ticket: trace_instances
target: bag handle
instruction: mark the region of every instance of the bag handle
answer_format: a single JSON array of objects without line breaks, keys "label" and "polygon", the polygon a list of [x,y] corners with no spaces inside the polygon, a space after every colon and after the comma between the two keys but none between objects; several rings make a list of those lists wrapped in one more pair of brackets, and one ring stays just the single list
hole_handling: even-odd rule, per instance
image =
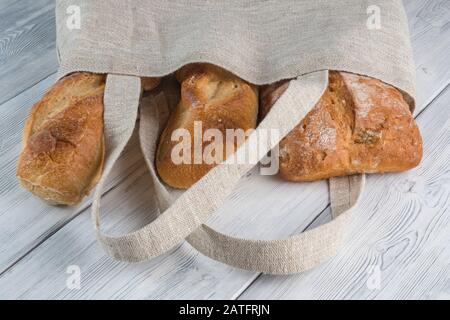
[{"label": "bag handle", "polygon": [[[220,261],[251,270],[272,273],[284,273],[299,272],[313,263],[304,263],[294,267],[288,267],[276,264],[284,256],[286,261],[294,250],[305,252],[309,247],[313,251],[319,247],[310,244],[309,238],[322,242],[320,233],[336,226],[340,228],[340,223],[344,218],[333,220],[331,227],[327,225],[285,240],[265,241],[239,239],[226,236],[215,231],[203,224],[225,200],[239,180],[253,166],[249,164],[220,164],[210,171],[205,177],[184,193],[161,215],[152,222],[141,229],[125,235],[115,237],[102,234],[100,227],[100,204],[101,190],[110,171],[131,136],[135,123],[140,94],[139,78],[128,76],[108,75],[105,93],[105,138],[108,150],[105,168],[96,190],[92,207],[92,214],[98,238],[109,255],[119,260],[133,262],[145,260],[162,254],[180,244],[183,240],[196,231],[188,240],[206,254]],[[287,135],[313,107],[322,95],[328,84],[328,71],[320,71],[293,80],[287,90],[274,106],[271,111],[256,130],[276,128],[280,129],[280,139]],[[243,252],[253,251],[252,256],[258,256],[258,252],[263,253],[262,257],[266,257],[266,266],[262,263],[249,263],[245,255],[238,257],[231,251],[227,251],[227,245],[234,246]],[[268,141],[263,147],[262,154],[274,148],[279,141]],[[254,139],[248,139],[237,152],[244,152],[250,148]],[[161,196],[164,205],[168,205],[171,199],[164,199],[168,194]],[[222,251],[218,249],[223,240],[225,244]],[[141,122],[148,118],[144,113]],[[154,159],[146,159],[150,165]],[[295,253],[292,260],[298,260]]]},{"label": "bag handle", "polygon": [[[330,179],[329,183],[332,214],[334,218],[339,218],[317,228],[292,237],[285,240],[276,240],[270,241],[241,239],[223,234],[204,224],[186,239],[191,245],[205,255],[218,261],[243,269],[273,274],[288,274],[302,272],[319,264],[336,254],[343,244],[344,227],[348,220],[351,213],[350,209],[355,205],[363,187],[364,176],[350,176]],[[151,175],[162,212],[173,201],[165,185],[158,179],[154,162],[156,147],[160,133],[166,123],[170,107],[174,103],[168,103],[169,98],[175,95],[171,91],[175,86],[163,86],[163,94],[152,95],[141,108],[140,139],[143,153]]]}]

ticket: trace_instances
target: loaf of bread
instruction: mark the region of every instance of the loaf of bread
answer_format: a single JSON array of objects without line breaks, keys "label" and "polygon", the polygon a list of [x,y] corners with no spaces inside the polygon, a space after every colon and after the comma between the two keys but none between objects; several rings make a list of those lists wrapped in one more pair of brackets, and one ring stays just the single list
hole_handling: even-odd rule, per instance
[{"label": "loaf of bread", "polygon": [[[360,173],[377,173],[402,171],[410,169],[418,165],[422,157],[422,141],[419,131],[408,106],[399,90],[375,79],[343,72],[330,72],[329,85],[321,99],[296,128],[280,142],[280,175],[285,179],[293,181],[311,181]],[[265,114],[289,85],[285,80],[281,82],[261,88],[261,114]]]},{"label": "loaf of bread", "polygon": [[[200,179],[212,168],[236,150],[240,143],[239,139],[227,140],[226,129],[239,129],[246,130],[255,128],[257,120],[258,108],[258,95],[256,86],[249,84],[231,73],[216,66],[208,64],[192,64],[184,67],[175,74],[181,86],[181,99],[177,107],[171,115],[167,125],[160,138],[156,158],[156,165],[158,174],[165,183],[175,188],[184,189],[188,188]],[[174,139],[173,134],[178,129],[182,129],[190,135],[184,137],[186,144],[191,146],[191,150],[184,149],[183,161],[175,161],[173,154],[180,155],[174,148],[182,142],[178,138]],[[204,134],[208,129],[218,129],[225,139],[208,141],[204,140],[200,137],[195,137],[195,123],[201,130],[200,135]],[[215,150],[223,150],[222,154],[212,163],[208,163],[203,156],[210,144],[214,144]],[[199,138],[201,139],[198,145],[193,140]],[[200,159],[195,157],[199,155]]]},{"label": "loaf of bread", "polygon": [[[103,162],[105,155],[105,148],[103,134],[103,99],[106,75],[83,72],[78,72],[65,77],[57,82],[32,109],[24,128],[23,141],[23,149],[17,164],[17,174],[22,186],[41,198],[53,204],[70,205],[78,203],[95,185],[101,175]],[[144,87],[149,90],[158,85],[160,79],[146,78],[142,81]]]}]

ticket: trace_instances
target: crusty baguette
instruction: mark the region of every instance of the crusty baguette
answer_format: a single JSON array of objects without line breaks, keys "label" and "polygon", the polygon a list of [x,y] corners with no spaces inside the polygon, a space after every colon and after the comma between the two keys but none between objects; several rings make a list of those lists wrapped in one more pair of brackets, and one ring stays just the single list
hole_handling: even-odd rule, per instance
[{"label": "crusty baguette", "polygon": [[[225,138],[227,129],[241,129],[246,130],[255,128],[258,114],[258,95],[256,86],[249,84],[227,71],[215,66],[207,64],[190,64],[177,71],[176,76],[181,85],[181,99],[177,107],[171,115],[167,125],[160,138],[156,159],[156,165],[158,173],[164,182],[175,188],[184,189],[188,188],[204,176],[217,163],[209,164],[204,162],[200,163],[194,163],[194,122],[201,122],[203,132],[208,129],[219,129]],[[192,153],[189,157],[192,163],[174,163],[172,156],[172,150],[180,141],[172,141],[172,133],[176,130],[184,127],[190,134],[192,149]],[[235,150],[239,145],[238,141],[222,141],[211,142],[217,145],[222,144],[224,152],[221,159],[225,160],[230,153],[226,153],[226,144],[234,144],[229,150]],[[207,146],[209,142],[202,142],[200,153]]]},{"label": "crusty baguette", "polygon": [[[70,205],[78,203],[95,185],[101,175],[105,150],[103,132],[103,97],[106,77],[103,75],[84,72],[79,72],[70,75],[58,81],[32,109],[24,128],[23,141],[23,149],[18,161],[17,174],[22,186],[41,198],[53,204]],[[159,78],[143,78],[143,90],[150,90],[159,84]]]},{"label": "crusty baguette", "polygon": [[[330,72],[330,84],[320,101],[301,122],[280,144],[280,175],[285,179],[293,181],[311,181],[360,173],[373,173],[402,171],[410,169],[418,165],[422,157],[422,141],[419,130],[401,93],[395,88],[375,79],[343,72]],[[288,86],[284,81],[276,85],[261,87],[261,110],[266,113]]]}]

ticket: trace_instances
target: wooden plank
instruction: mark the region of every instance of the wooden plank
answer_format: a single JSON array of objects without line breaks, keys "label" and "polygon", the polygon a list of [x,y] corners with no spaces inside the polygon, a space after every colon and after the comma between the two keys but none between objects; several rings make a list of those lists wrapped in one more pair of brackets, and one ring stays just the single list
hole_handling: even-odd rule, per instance
[{"label": "wooden plank", "polygon": [[[368,176],[365,194],[354,215],[354,221],[349,227],[348,242],[344,250],[328,263],[301,275],[285,277],[262,276],[249,287],[240,298],[245,299],[433,299],[448,298],[450,293],[450,217],[450,129],[450,86],[418,119],[425,141],[424,160],[419,168],[402,174],[378,175]],[[379,286],[373,281],[372,270],[379,270],[380,280]]]},{"label": "wooden plank", "polygon": [[[21,149],[21,138],[23,125],[32,104],[40,98],[45,90],[54,83],[56,75],[52,75],[40,83],[0,106],[0,164],[0,174],[1,178],[0,183],[0,273],[40,243],[70,220],[76,215],[89,206],[91,202],[90,198],[85,199],[81,205],[69,208],[53,207],[46,204],[34,197],[28,192],[19,187],[15,174],[17,157]],[[144,165],[142,161],[136,136],[114,172],[108,185],[110,189],[128,175],[130,171]]]},{"label": "wooden plank", "polygon": [[45,78],[56,71],[58,66],[57,62],[55,46],[56,37],[54,11],[55,0],[36,0],[34,1],[7,1],[1,4],[0,11],[0,104],[6,101]]},{"label": "wooden plank", "polygon": [[[415,36],[418,42],[419,41],[424,41],[428,39],[434,37],[430,37],[426,36],[428,31],[428,33],[434,32],[433,29],[427,28],[427,26],[423,24],[412,24],[416,27],[414,28],[413,29],[413,36]],[[6,137],[4,134],[2,141],[3,140],[2,144],[7,144],[12,142],[15,143],[19,140],[17,138],[19,135],[19,133],[21,129],[21,125],[20,124],[12,127],[8,127],[8,129],[6,133]],[[442,54],[437,54],[438,59],[434,56],[430,57],[428,64],[429,63],[434,62],[438,63],[442,63],[442,61],[438,58],[445,56]],[[436,80],[437,86],[441,86],[444,83],[448,82],[448,80],[444,78],[438,78],[440,79]],[[30,242],[30,243],[35,244],[35,243],[34,239],[28,237],[27,233],[24,232],[22,227],[20,230],[22,230],[22,234],[24,238],[28,238]],[[15,138],[8,137],[9,132],[14,132],[16,129],[15,133],[16,132]],[[411,13],[415,16],[419,16],[419,12],[423,12],[423,10],[415,10],[418,12],[415,12]],[[433,90],[418,90],[421,92],[426,92],[427,94],[431,94]],[[423,98],[423,100],[431,100],[433,96],[429,95],[427,98]],[[324,186],[323,191],[323,195],[326,196],[326,189]],[[439,74],[431,73],[430,73],[433,77],[435,76],[439,76]],[[27,250],[23,251],[23,250],[20,252],[27,252],[28,249],[34,246],[30,245]],[[420,35],[426,35],[422,37],[417,37],[418,33]],[[22,68],[22,72],[25,72],[26,68]],[[422,109],[420,105],[418,107],[418,111]],[[11,159],[9,159],[10,163],[10,165],[13,163]],[[16,247],[18,249],[21,247],[14,246],[13,251]],[[50,223],[49,227],[50,229],[52,225],[54,224]],[[14,152],[10,154],[14,157]],[[14,226],[10,226],[12,227],[10,228],[14,230]],[[14,256],[21,256],[19,253],[19,255],[15,254]],[[20,210],[19,206],[16,210]],[[9,110],[10,107],[5,107]],[[442,41],[442,43],[447,43],[444,41]],[[415,47],[421,47],[416,45]],[[59,223],[58,226],[62,226]],[[428,46],[428,44],[425,45]],[[9,258],[8,261],[10,261]],[[2,270],[1,267],[0,270]],[[434,50],[433,53],[435,52]],[[428,68],[431,69],[433,68]]]}]

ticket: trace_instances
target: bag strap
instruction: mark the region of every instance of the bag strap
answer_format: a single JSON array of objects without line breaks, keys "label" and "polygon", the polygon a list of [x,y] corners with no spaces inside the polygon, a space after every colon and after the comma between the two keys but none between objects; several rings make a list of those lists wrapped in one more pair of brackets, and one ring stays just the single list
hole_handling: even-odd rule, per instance
[{"label": "bag strap", "polygon": [[205,255],[213,259],[238,268],[271,274],[283,275],[304,272],[324,262],[335,255],[343,245],[345,227],[351,216],[351,209],[355,206],[364,186],[364,174],[330,179],[330,190],[332,211],[335,218],[330,222],[313,229],[282,240],[253,240],[234,237],[219,232],[204,224],[186,239],[192,246]]},{"label": "bag strap", "polygon": [[[110,256],[122,261],[135,262],[145,260],[162,254],[180,244],[183,240],[196,231],[188,240],[206,254],[216,259],[239,267],[261,272],[276,273],[300,272],[319,259],[306,263],[291,263],[292,267],[281,265],[292,256],[294,261],[303,255],[308,255],[305,250],[318,250],[323,246],[311,244],[312,240],[324,243],[322,233],[335,228],[340,230],[347,214],[332,221],[332,226],[328,224],[288,239],[271,241],[247,240],[226,236],[215,231],[203,224],[216,210],[230,193],[239,180],[254,165],[248,164],[220,164],[210,171],[205,177],[184,193],[162,214],[149,224],[134,232],[116,237],[103,234],[100,228],[100,198],[105,181],[113,166],[132,134],[136,120],[140,94],[140,78],[128,76],[108,75],[105,92],[105,140],[108,148],[104,171],[97,187],[92,207],[92,214],[98,238]],[[320,71],[293,80],[287,90],[255,131],[276,128],[280,130],[280,139],[287,135],[315,105],[322,95],[328,84],[328,71]],[[263,154],[274,148],[280,141],[272,140],[263,145],[259,145]],[[258,140],[249,138],[237,153],[256,147],[252,143]],[[248,261],[250,257],[266,257],[266,263]],[[163,194],[160,200],[167,206],[170,201],[168,194]],[[237,254],[235,250],[227,251],[229,247],[247,253],[251,251],[252,255]],[[143,112],[141,122],[143,123],[149,119]],[[151,126],[144,124],[140,134]],[[146,159],[153,167],[153,159]],[[338,208],[345,208],[342,202]],[[141,142],[144,147],[149,144]],[[335,241],[333,237],[326,240]],[[335,246],[333,242],[327,246]]]}]

